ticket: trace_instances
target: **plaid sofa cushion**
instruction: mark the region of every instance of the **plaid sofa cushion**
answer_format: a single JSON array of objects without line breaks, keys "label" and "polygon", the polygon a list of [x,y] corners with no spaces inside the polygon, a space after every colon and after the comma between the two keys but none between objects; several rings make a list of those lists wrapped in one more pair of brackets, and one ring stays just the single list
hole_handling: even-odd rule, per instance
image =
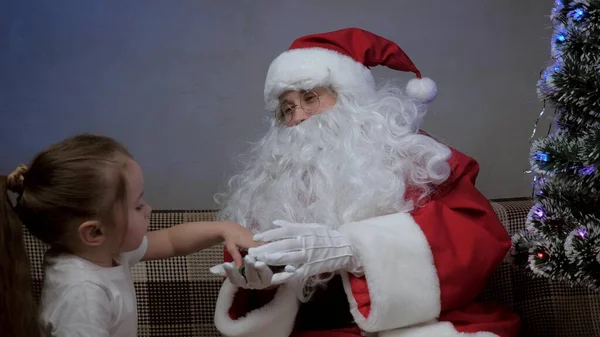
[{"label": "plaid sofa cushion", "polygon": [[[138,302],[139,324],[138,333],[139,337],[216,337],[220,336],[213,324],[213,317],[217,294],[221,284],[221,279],[209,273],[208,269],[222,260],[222,246],[217,246],[197,254],[165,260],[139,263],[133,270]],[[600,336],[600,295],[584,289],[549,283],[546,279],[532,279],[515,270],[507,261],[496,271],[484,293],[482,298],[497,300],[514,308],[521,316],[523,320],[522,336],[533,337],[587,337]],[[150,230],[166,228],[183,222],[196,221],[213,221],[215,216],[214,211],[175,211],[166,210],[152,212]],[[528,211],[532,204],[530,200],[492,202],[494,209],[511,234],[522,228]],[[32,267],[34,295],[39,299],[43,276],[42,263],[45,246],[26,232],[26,243]]]}]

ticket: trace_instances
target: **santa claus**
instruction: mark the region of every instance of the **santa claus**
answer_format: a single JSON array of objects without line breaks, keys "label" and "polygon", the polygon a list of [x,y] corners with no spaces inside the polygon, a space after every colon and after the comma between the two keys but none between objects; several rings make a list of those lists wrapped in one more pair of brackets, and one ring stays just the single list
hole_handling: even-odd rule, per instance
[{"label": "santa claus", "polygon": [[[299,38],[269,66],[264,93],[267,107],[273,114],[271,129],[251,150],[243,172],[231,179],[228,191],[216,197],[222,208],[221,217],[241,223],[257,233],[255,239],[267,243],[249,250],[240,269],[228,260],[211,270],[226,277],[219,294],[215,314],[215,325],[223,335],[248,337],[321,336],[440,337],[463,336],[510,337],[518,335],[519,319],[514,313],[496,304],[480,302],[477,298],[494,269],[501,263],[510,246],[510,239],[486,198],[474,187],[479,165],[472,159],[418,130],[427,105],[436,95],[435,82],[422,76],[409,58],[395,43],[366,31],[352,28]],[[415,73],[417,77],[409,82],[405,93],[393,84],[376,88],[370,68],[378,65]]]}]

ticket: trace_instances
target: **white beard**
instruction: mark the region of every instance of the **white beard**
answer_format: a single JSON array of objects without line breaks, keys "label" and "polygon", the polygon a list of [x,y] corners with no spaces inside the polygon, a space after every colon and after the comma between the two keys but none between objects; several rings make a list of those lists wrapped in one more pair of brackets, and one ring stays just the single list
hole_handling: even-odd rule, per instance
[{"label": "white beard", "polygon": [[[347,223],[397,212],[411,211],[415,206],[415,201],[422,200],[429,195],[434,187],[447,179],[451,170],[447,162],[450,156],[450,149],[427,136],[418,134],[417,130],[424,113],[410,101],[404,99],[398,89],[389,87],[381,90],[365,104],[357,104],[350,98],[339,95],[335,106],[324,113],[310,117],[302,123],[294,127],[282,127],[273,122],[269,131],[251,150],[243,172],[230,180],[228,193],[217,195],[216,200],[223,208],[219,218],[235,221],[256,232],[271,229],[273,220],[284,220],[300,223],[317,223],[335,228]],[[407,189],[417,193],[410,197],[405,196]]]}]

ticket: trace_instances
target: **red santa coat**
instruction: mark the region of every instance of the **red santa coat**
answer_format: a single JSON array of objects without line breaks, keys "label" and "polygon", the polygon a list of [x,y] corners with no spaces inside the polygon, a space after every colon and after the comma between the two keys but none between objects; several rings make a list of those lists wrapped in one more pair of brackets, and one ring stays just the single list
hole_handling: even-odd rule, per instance
[{"label": "red santa coat", "polygon": [[[399,213],[377,217],[343,225],[338,229],[347,235],[362,263],[365,275],[360,278],[342,271],[341,277],[348,308],[352,318],[347,326],[336,326],[329,329],[298,331],[297,317],[300,306],[294,289],[284,284],[275,290],[251,291],[235,287],[226,279],[221,288],[216,306],[215,325],[224,336],[249,337],[284,337],[288,336],[319,337],[361,336],[361,332],[375,332],[380,337],[448,337],[460,336],[487,337],[517,337],[520,324],[519,318],[508,309],[495,304],[476,301],[491,274],[502,261],[510,247],[510,238],[488,201],[474,186],[479,169],[477,161],[453,149],[450,162],[452,172],[450,177],[426,204],[410,213]],[[334,315],[340,310],[331,309],[329,314]]]}]

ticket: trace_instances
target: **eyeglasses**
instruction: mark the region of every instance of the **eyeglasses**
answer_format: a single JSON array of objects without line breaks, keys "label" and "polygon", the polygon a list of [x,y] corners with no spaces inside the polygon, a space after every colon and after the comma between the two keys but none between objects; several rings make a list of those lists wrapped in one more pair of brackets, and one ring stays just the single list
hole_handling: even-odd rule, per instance
[{"label": "eyeglasses", "polygon": [[[311,115],[317,112],[320,106],[320,96],[314,91],[306,91],[302,93],[300,101],[300,107],[306,114]],[[280,104],[275,111],[275,116],[278,122],[282,124],[287,125],[293,120],[298,105],[290,102],[285,102]]]}]

